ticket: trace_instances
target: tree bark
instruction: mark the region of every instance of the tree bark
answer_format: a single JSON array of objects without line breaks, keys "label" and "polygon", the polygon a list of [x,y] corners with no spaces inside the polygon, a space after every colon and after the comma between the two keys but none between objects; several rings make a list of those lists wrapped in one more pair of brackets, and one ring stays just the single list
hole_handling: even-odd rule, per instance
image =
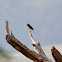
[{"label": "tree bark", "polygon": [[[35,62],[53,62],[48,58],[47,57],[42,48],[41,47],[40,43],[39,42],[37,43],[33,38],[31,32],[31,31],[30,29],[28,35],[31,41],[32,41],[32,46],[33,44],[34,50],[35,48],[37,52],[31,50],[20,42],[18,39],[16,39],[12,33],[11,31],[11,35],[9,32],[8,21],[6,21],[6,39],[9,44],[13,47],[24,55],[28,58],[34,61]],[[62,57],[58,50],[54,47],[50,50],[52,51],[52,56],[53,56],[55,61],[58,62],[62,62]]]},{"label": "tree bark", "polygon": [[53,46],[51,50],[52,51],[52,55],[55,61],[56,62],[62,62],[62,56],[58,50]]}]

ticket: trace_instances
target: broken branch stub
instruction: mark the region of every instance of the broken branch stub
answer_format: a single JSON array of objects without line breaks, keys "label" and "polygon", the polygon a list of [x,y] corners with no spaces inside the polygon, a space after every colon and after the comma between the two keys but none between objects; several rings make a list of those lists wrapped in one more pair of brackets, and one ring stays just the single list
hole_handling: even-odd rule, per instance
[{"label": "broken branch stub", "polygon": [[62,56],[58,50],[53,46],[51,50],[52,51],[52,55],[55,61],[58,62],[62,62]]}]

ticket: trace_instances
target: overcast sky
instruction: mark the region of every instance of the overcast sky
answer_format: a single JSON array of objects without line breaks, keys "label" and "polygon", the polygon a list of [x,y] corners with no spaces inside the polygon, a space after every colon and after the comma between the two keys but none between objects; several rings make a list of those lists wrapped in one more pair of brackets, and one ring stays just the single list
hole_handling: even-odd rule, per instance
[{"label": "overcast sky", "polygon": [[[13,52],[13,51],[18,52],[8,44],[5,39],[5,19],[8,20],[9,24],[10,31],[11,33],[11,29],[15,37],[21,42],[26,45],[31,49],[33,49],[31,44],[32,44],[28,37],[28,30],[27,23],[28,23],[33,26],[33,27],[35,31],[35,35],[32,31],[35,40],[37,41],[35,42],[40,42],[41,46],[44,47],[42,46],[47,46],[59,44],[62,44],[62,0],[0,0],[0,46],[10,51]],[[61,47],[62,49],[62,46]],[[9,49],[10,47],[10,50]]]}]

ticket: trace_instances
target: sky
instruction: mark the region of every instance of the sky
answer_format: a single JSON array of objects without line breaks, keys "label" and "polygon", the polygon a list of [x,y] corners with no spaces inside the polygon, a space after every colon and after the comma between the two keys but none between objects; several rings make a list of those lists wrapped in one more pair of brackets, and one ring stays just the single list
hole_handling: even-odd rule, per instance
[{"label": "sky", "polygon": [[[8,20],[9,24],[10,32],[12,31],[15,37],[21,42],[28,47],[28,48],[33,49],[32,44],[28,36],[28,32],[29,30],[27,26],[27,22],[28,23],[34,28],[35,34],[32,32],[33,36],[36,41],[36,42],[40,42],[41,46],[43,47],[47,46],[51,46],[51,48],[53,44],[54,46],[56,45],[58,46],[55,46],[59,49],[59,48],[58,44],[59,45],[62,45],[62,0],[0,0],[0,47],[2,47],[6,50],[12,53],[14,52],[17,53],[19,52],[15,50],[12,46],[7,43],[5,37],[6,33],[5,28],[5,19]],[[62,49],[62,46],[60,46],[61,48],[60,48],[61,50],[59,51],[62,51],[61,47]],[[9,49],[10,47],[10,51]]]}]

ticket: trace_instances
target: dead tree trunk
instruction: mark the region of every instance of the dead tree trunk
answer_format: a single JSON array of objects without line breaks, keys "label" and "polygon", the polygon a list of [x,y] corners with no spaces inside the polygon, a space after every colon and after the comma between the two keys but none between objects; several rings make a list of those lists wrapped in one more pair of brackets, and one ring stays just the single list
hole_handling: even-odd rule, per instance
[{"label": "dead tree trunk", "polygon": [[[37,53],[36,52],[31,50],[24,45],[17,39],[16,39],[12,33],[11,31],[11,35],[9,32],[8,21],[6,23],[6,38],[7,42],[17,50],[27,57],[35,62],[53,62],[48,58],[47,57],[44,52],[42,48],[41,47],[40,43],[38,42],[37,44],[36,42],[33,38],[31,32],[31,31],[30,29],[28,35],[31,41],[32,41],[32,46],[33,44],[34,49],[36,49]],[[62,60],[62,56],[57,52],[56,47],[54,50],[54,48],[50,51],[52,51],[52,54],[55,59],[56,62],[58,62],[59,62],[58,57],[57,59],[56,55],[57,53],[59,58],[61,62]],[[56,54],[55,55],[55,53],[56,53]],[[56,60],[57,60],[58,61],[56,61]]]}]

